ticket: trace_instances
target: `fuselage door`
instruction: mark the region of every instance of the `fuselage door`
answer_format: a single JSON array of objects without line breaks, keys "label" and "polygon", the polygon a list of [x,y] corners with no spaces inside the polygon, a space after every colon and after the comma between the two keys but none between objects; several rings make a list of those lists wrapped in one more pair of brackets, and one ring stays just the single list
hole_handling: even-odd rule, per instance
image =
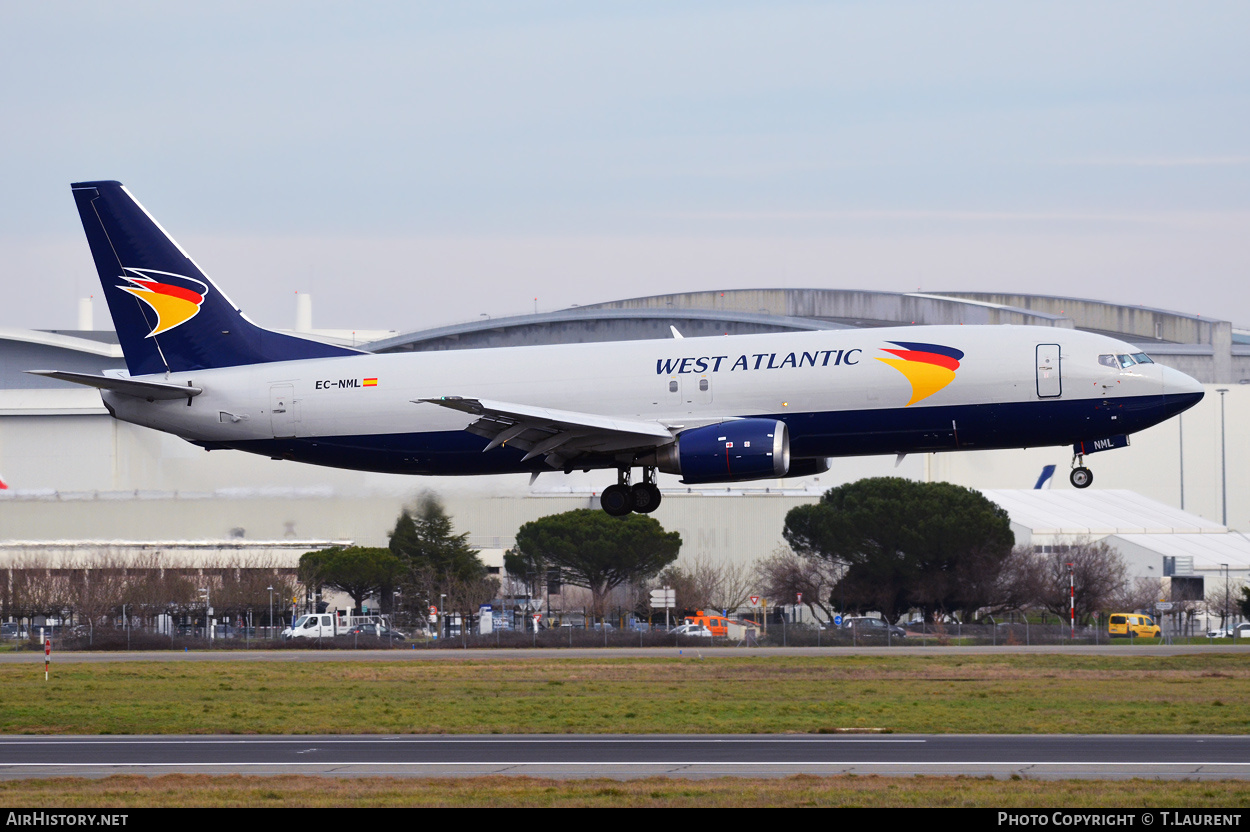
[{"label": "fuselage door", "polygon": [[1036,347],[1036,387],[1038,397],[1046,398],[1051,397],[1058,397],[1062,395],[1060,346],[1056,344],[1041,344]]},{"label": "fuselage door", "polygon": [[296,423],[292,384],[271,384],[270,401],[271,427],[275,438],[288,437],[294,437],[296,433],[295,427]]},{"label": "fuselage door", "polygon": [[667,378],[662,381],[663,386],[661,396],[662,405],[670,409],[680,409],[682,404],[682,384],[680,379],[675,375]]},{"label": "fuselage door", "polygon": [[700,375],[694,382],[697,392],[695,392],[693,399],[697,404],[711,404],[713,400],[712,395],[711,381],[708,375]]}]

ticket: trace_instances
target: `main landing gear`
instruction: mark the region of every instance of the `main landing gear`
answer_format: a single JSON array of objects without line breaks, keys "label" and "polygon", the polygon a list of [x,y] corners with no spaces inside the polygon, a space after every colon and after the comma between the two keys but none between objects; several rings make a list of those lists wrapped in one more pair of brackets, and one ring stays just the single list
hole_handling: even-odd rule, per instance
[{"label": "main landing gear", "polygon": [[1088,468],[1084,467],[1083,460],[1083,454],[1076,454],[1073,459],[1073,465],[1069,478],[1072,485],[1078,489],[1083,489],[1088,487],[1093,482],[1093,474]]},{"label": "main landing gear", "polygon": [[613,516],[624,516],[632,512],[651,513],[661,504],[661,492],[655,483],[656,471],[655,467],[643,467],[643,482],[631,485],[631,473],[629,468],[618,469],[618,483],[607,488],[603,492],[600,500],[603,510]]}]

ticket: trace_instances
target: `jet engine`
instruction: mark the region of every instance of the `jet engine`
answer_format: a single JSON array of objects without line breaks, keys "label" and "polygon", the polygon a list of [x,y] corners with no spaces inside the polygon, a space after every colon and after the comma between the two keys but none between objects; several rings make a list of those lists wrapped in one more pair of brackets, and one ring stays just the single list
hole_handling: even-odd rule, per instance
[{"label": "jet engine", "polygon": [[638,460],[642,465],[653,464],[662,472],[682,475],[682,483],[692,484],[739,481],[786,477],[790,462],[790,447],[787,427],[784,422],[768,419],[741,419],[687,430],[679,433],[674,443],[657,449],[653,460]]}]

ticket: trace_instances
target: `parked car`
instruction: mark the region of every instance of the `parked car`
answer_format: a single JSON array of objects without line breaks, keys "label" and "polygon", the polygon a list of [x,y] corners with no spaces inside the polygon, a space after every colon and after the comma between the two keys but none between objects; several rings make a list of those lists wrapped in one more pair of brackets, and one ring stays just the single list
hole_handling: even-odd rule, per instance
[{"label": "parked car", "polygon": [[895,625],[889,625],[884,619],[862,616],[843,618],[842,629],[847,630],[852,630],[857,637],[906,638],[906,631],[902,628]]},{"label": "parked car", "polygon": [[700,624],[694,623],[687,623],[674,628],[670,631],[670,634],[681,636],[696,637],[703,637],[710,638],[714,636],[713,631],[709,628]]},{"label": "parked car", "polygon": [[356,636],[361,635],[393,640],[402,641],[408,638],[406,634],[398,630],[384,626],[380,627],[370,624],[359,624],[346,629],[345,634],[349,636]]},{"label": "parked car", "polygon": [[1161,629],[1150,616],[1142,614],[1124,613],[1114,613],[1108,617],[1108,633],[1111,638],[1120,637],[1135,638],[1139,637],[1156,638],[1161,637]]},{"label": "parked car", "polygon": [[28,638],[29,634],[27,630],[19,626],[19,624],[12,622],[0,623],[0,638],[11,639],[17,639]]},{"label": "parked car", "polygon": [[1208,631],[1207,638],[1250,638],[1250,622],[1244,622],[1234,627]]}]

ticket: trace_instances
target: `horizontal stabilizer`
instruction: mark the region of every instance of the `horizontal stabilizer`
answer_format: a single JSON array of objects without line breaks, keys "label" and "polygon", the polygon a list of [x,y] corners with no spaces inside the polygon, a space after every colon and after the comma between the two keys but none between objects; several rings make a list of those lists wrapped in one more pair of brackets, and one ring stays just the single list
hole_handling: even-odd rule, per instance
[{"label": "horizontal stabilizer", "polygon": [[203,392],[201,387],[183,386],[164,382],[144,381],[82,373],[46,370],[29,370],[28,373],[93,387],[148,400],[168,400],[188,398],[196,396]]}]

